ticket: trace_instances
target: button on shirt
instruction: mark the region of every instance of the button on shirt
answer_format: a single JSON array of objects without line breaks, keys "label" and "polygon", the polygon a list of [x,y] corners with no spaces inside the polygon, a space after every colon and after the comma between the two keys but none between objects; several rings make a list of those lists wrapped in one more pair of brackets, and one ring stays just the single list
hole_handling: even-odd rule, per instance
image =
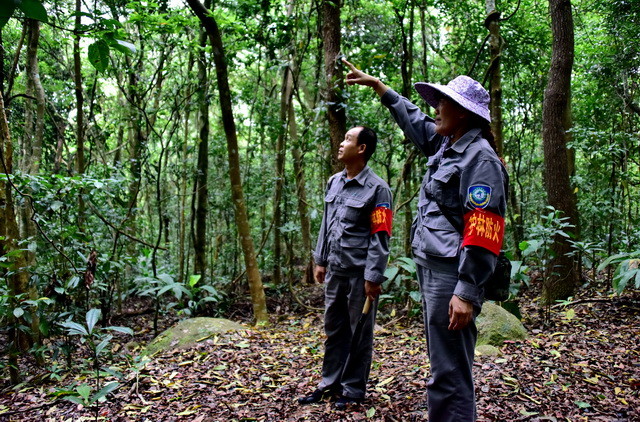
[{"label": "button on shirt", "polygon": [[[479,208],[504,218],[506,211],[506,194],[508,190],[508,175],[502,163],[487,141],[482,137],[480,128],[470,130],[451,146],[449,138],[436,134],[434,120],[420,111],[418,107],[391,89],[382,96],[382,102],[388,109],[407,137],[428,157],[427,170],[422,182],[418,202],[418,214],[412,228],[412,248],[415,261],[426,268],[457,272],[459,280],[454,293],[480,307],[482,302],[482,287],[495,268],[496,255],[484,248],[476,246],[466,246],[461,248],[465,214]],[[479,193],[480,199],[475,198],[473,193]]]},{"label": "button on shirt", "polygon": [[364,274],[365,280],[378,283],[385,281],[384,273],[387,264],[389,252],[389,234],[385,231],[371,232],[371,215],[376,206],[385,206],[391,210],[392,198],[389,185],[366,166],[354,179],[347,179],[346,170],[332,176],[328,181],[324,204],[324,212],[314,258],[317,265],[327,267],[336,274],[349,275]]}]

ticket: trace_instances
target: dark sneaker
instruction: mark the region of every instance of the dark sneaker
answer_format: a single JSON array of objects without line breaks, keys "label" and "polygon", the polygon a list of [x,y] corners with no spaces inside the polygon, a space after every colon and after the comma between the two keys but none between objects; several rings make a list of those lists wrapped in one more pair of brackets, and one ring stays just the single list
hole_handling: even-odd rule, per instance
[{"label": "dark sneaker", "polygon": [[364,400],[363,398],[354,398],[343,396],[342,396],[336,401],[335,406],[335,408],[339,410],[344,410],[352,406],[361,404]]},{"label": "dark sneaker", "polygon": [[308,404],[317,403],[323,400],[323,399],[332,395],[332,390],[323,390],[317,389],[309,395],[298,398],[298,403],[303,405]]}]

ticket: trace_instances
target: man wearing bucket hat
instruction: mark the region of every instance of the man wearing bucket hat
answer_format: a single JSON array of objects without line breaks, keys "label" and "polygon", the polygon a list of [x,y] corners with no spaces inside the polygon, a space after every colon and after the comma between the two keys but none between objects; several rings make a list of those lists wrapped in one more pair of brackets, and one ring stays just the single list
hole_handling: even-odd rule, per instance
[{"label": "man wearing bucket hat", "polygon": [[427,386],[427,404],[430,421],[473,421],[477,418],[472,370],[477,331],[474,320],[482,308],[483,286],[493,272],[503,240],[508,176],[505,167],[495,151],[495,144],[490,130],[489,95],[480,83],[467,76],[458,76],[447,84],[416,83],[415,88],[428,104],[435,108],[435,119],[424,114],[419,108],[374,77],[359,70],[352,64],[342,59],[350,69],[346,83],[369,86],[374,89],[407,137],[428,157],[427,170],[420,188],[417,216],[412,225],[411,242],[421,292],[431,373]]}]

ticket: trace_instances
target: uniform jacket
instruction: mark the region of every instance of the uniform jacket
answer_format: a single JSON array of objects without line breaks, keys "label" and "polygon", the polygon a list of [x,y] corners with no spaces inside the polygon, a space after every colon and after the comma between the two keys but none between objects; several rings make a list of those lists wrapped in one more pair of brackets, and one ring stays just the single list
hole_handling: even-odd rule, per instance
[{"label": "uniform jacket", "polygon": [[374,173],[369,167],[365,167],[354,179],[347,180],[346,169],[334,175],[328,180],[324,204],[324,212],[314,257],[317,265],[327,267],[336,274],[349,275],[364,274],[364,279],[376,283],[382,283],[385,279],[384,274],[389,256],[389,234],[385,231],[377,231],[372,234],[371,216],[376,207],[385,207],[390,210],[392,198],[388,184]]},{"label": "uniform jacket", "polygon": [[504,233],[504,218],[506,211],[506,197],[508,190],[508,175],[502,163],[487,141],[482,137],[480,129],[472,129],[450,146],[449,138],[436,134],[434,120],[423,113],[413,104],[393,90],[389,90],[382,97],[382,101],[406,135],[428,159],[426,173],[422,181],[418,204],[418,214],[412,228],[412,249],[417,263],[436,270],[453,267],[458,274],[458,283],[454,293],[480,307],[483,299],[483,285],[492,273],[495,267],[497,252],[475,245],[466,245],[467,237],[462,235],[463,227],[467,230],[470,224],[465,217],[475,224],[479,212],[488,215],[485,222],[484,214],[480,215],[482,225],[471,225],[471,229],[481,230],[480,235],[494,241],[499,250]]}]

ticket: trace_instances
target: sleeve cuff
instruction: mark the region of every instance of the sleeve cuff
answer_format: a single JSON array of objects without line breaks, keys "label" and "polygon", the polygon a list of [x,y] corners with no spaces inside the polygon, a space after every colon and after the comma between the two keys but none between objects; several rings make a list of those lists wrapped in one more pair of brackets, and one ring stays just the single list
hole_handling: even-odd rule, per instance
[{"label": "sleeve cuff", "polygon": [[375,283],[380,284],[386,281],[387,277],[380,273],[368,270],[365,270],[364,275],[365,280]]},{"label": "sleeve cuff", "polygon": [[318,266],[326,267],[328,264],[328,262],[319,258],[318,256],[314,254],[314,256],[313,256],[315,264]]},{"label": "sleeve cuff", "polygon": [[483,290],[475,285],[459,280],[453,294],[476,305],[481,305]]}]

